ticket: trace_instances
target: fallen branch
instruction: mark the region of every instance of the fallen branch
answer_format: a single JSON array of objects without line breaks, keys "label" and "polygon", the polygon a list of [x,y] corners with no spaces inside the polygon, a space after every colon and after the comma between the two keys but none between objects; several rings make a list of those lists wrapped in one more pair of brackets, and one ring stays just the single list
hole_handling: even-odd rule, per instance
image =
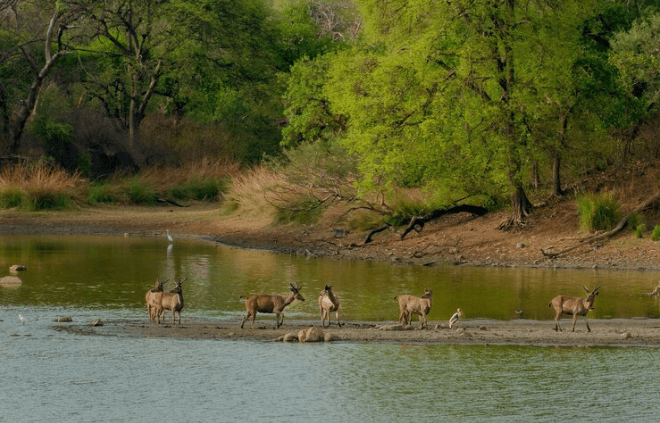
[{"label": "fallen branch", "polygon": [[385,224],[385,225],[379,228],[373,230],[368,234],[363,243],[363,245],[367,244],[371,242],[372,242],[372,236],[376,234],[385,230],[392,226],[388,223]]},{"label": "fallen branch", "polygon": [[653,196],[624,216],[612,230],[582,240],[577,244],[555,253],[546,251],[541,249],[542,254],[546,257],[550,258],[554,258],[576,249],[584,245],[591,244],[597,241],[610,238],[619,232],[627,225],[628,221],[633,214],[640,212],[650,206],[660,198],[660,192],[656,192]]},{"label": "fallen branch", "polygon": [[476,215],[481,216],[487,213],[487,209],[483,207],[471,205],[460,205],[446,209],[437,209],[423,216],[416,216],[411,219],[408,226],[401,235],[401,240],[403,240],[408,233],[413,230],[413,229],[419,233],[423,228],[426,223],[447,214],[454,214],[464,212],[470,213]]}]

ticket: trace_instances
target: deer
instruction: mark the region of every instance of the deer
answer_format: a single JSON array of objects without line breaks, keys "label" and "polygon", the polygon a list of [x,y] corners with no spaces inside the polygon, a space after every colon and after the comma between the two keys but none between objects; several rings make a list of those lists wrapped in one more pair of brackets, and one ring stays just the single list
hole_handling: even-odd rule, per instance
[{"label": "deer", "polygon": [[342,326],[339,319],[339,311],[340,304],[339,297],[332,291],[332,287],[328,285],[325,285],[324,289],[319,292],[318,302],[319,306],[320,314],[322,321],[322,326],[326,328],[325,323],[326,317],[328,321],[328,328],[331,324],[330,312],[336,312],[337,325],[340,329]]},{"label": "deer", "polygon": [[[172,323],[174,326],[176,314],[178,314],[179,320],[178,324],[181,325],[181,311],[184,306],[184,300],[181,285],[187,278],[179,278],[175,280],[175,286],[168,292],[163,292],[161,299],[161,315],[166,310],[170,310],[172,315]],[[160,324],[160,314],[158,317],[158,321]]]},{"label": "deer", "polygon": [[422,329],[428,329],[427,318],[426,318],[432,306],[432,300],[433,294],[432,290],[425,289],[424,294],[420,297],[409,295],[399,295],[394,297],[395,300],[398,300],[400,309],[399,322],[405,325],[409,325],[411,322],[413,314],[418,314]]},{"label": "deer", "polygon": [[300,292],[302,285],[296,284],[290,284],[290,293],[285,295],[277,294],[267,295],[261,294],[253,295],[248,298],[242,296],[238,297],[245,302],[247,314],[243,318],[241,324],[241,329],[249,317],[251,321],[251,328],[254,329],[254,323],[257,312],[266,313],[274,313],[276,316],[276,330],[283,324],[284,317],[283,314],[284,309],[295,301],[306,301]]},{"label": "deer", "polygon": [[149,321],[154,321],[158,316],[158,321],[160,322],[159,318],[162,313],[161,303],[161,299],[163,292],[163,285],[167,283],[168,279],[164,279],[158,278],[155,285],[146,293],[145,298],[147,306],[149,317]]},{"label": "deer", "polygon": [[549,304],[556,312],[555,321],[555,331],[562,331],[559,320],[563,314],[573,315],[573,328],[572,330],[574,333],[578,315],[584,315],[588,333],[591,331],[588,323],[587,314],[593,307],[595,297],[599,294],[600,286],[598,286],[591,292],[586,286],[582,286],[588,295],[585,299],[581,298],[561,295],[555,296]]}]

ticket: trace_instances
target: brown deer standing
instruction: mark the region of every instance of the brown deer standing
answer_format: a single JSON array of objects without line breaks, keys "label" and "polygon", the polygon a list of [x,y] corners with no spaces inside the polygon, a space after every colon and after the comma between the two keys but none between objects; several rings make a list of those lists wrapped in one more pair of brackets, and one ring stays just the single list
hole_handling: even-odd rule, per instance
[{"label": "brown deer standing", "polygon": [[162,311],[161,304],[161,300],[163,292],[163,285],[167,283],[168,279],[164,279],[158,278],[156,283],[146,294],[145,298],[147,306],[150,321],[154,321],[157,317],[159,318]]},{"label": "brown deer standing", "polygon": [[283,322],[283,312],[286,307],[295,301],[305,301],[304,297],[299,293],[303,286],[290,284],[290,293],[286,295],[275,294],[269,295],[253,295],[248,298],[241,296],[240,298],[245,300],[247,313],[242,320],[241,329],[249,317],[251,321],[251,328],[254,328],[254,322],[257,312],[266,313],[274,313],[276,316],[276,328],[279,328]]},{"label": "brown deer standing", "polygon": [[559,295],[554,298],[549,304],[549,307],[553,307],[556,313],[555,320],[555,331],[562,331],[559,321],[563,314],[573,315],[573,333],[575,330],[576,322],[579,315],[585,316],[586,327],[589,333],[590,331],[589,322],[588,324],[587,314],[593,307],[596,295],[599,295],[600,286],[598,286],[591,292],[585,285],[583,287],[587,294],[587,298],[582,298]]},{"label": "brown deer standing", "polygon": [[433,293],[432,290],[425,289],[424,294],[420,297],[409,295],[399,295],[393,298],[398,301],[400,310],[399,322],[406,325],[410,324],[412,319],[412,315],[416,314],[420,316],[419,318],[422,329],[428,329],[427,319],[426,317],[430,311],[432,304]]},{"label": "brown deer standing", "polygon": [[322,326],[325,327],[325,321],[327,317],[328,323],[328,328],[331,324],[330,312],[336,312],[336,316],[338,327],[341,328],[341,324],[339,318],[339,305],[340,307],[339,297],[332,291],[332,287],[328,285],[325,285],[324,289],[319,292],[319,297],[318,299],[320,314],[322,321]]}]

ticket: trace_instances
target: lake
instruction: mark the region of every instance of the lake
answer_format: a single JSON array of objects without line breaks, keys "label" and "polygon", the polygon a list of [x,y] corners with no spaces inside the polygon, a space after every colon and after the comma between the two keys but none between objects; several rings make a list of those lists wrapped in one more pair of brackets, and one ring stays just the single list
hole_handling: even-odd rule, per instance
[{"label": "lake", "polygon": [[157,278],[186,277],[184,318],[239,322],[245,308],[237,297],[258,292],[286,292],[289,283],[301,283],[308,301],[294,305],[287,317],[317,318],[316,294],[327,282],[342,297],[343,320],[397,320],[399,307],[392,297],[401,293],[421,294],[426,287],[434,290],[434,306],[429,320],[445,320],[460,306],[469,318],[551,320],[554,314],[547,304],[555,294],[582,295],[582,285],[603,287],[591,319],[659,317],[658,301],[641,296],[658,285],[657,272],[449,267],[420,267],[300,257],[221,247],[208,243],[178,240],[170,247],[165,239],[107,236],[1,236],[0,241],[0,276],[9,276],[8,266],[19,263],[29,267],[10,283],[0,283],[0,378],[0,421],[21,422],[57,420],[77,422],[171,419],[182,421],[368,421],[554,421],[565,418],[574,421],[654,421],[660,410],[656,400],[660,370],[658,349],[632,348],[579,348],[433,345],[425,346],[347,343],[313,345],[221,340],[214,341],[137,338],[125,335],[91,336],[53,330],[55,316],[70,315],[77,322],[99,319],[116,322],[146,321],[145,293]]}]

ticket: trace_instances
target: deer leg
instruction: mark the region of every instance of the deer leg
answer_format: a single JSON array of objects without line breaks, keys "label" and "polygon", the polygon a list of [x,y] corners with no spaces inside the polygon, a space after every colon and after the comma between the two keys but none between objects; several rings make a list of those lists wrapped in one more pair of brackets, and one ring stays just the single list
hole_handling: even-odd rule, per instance
[{"label": "deer leg", "polygon": [[559,321],[562,315],[562,312],[557,312],[555,318],[556,327],[555,325],[555,331],[562,331]]},{"label": "deer leg", "polygon": [[339,328],[341,328],[341,324],[339,318],[339,313],[337,310],[336,315],[337,323]]},{"label": "deer leg", "polygon": [[426,318],[425,314],[420,314],[420,318],[421,328],[424,329],[424,328],[428,329],[428,326],[426,322]]},{"label": "deer leg", "polygon": [[585,320],[588,332],[591,332],[588,321],[587,315],[585,313]]},{"label": "deer leg", "polygon": [[573,316],[573,328],[572,330],[574,333],[575,329],[575,328],[577,320],[577,315],[578,317],[577,313],[574,313]]},{"label": "deer leg", "polygon": [[282,317],[282,321],[280,321],[280,314],[278,313],[276,313],[276,329],[280,327],[283,322],[283,315]]},{"label": "deer leg", "polygon": [[244,324],[250,316],[250,312],[248,312],[243,318],[241,324],[241,328],[243,328]]}]

